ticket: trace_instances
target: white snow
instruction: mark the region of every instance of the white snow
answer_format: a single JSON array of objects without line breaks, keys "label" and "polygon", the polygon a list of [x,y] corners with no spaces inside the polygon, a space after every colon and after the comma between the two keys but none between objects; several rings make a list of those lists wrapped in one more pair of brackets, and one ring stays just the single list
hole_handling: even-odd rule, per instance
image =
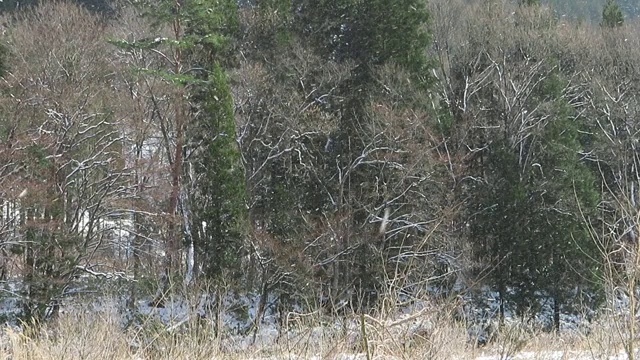
[{"label": "white snow", "polygon": [[[528,351],[524,351],[516,354],[517,355],[506,357],[502,357],[499,355],[484,355],[473,358],[476,360],[549,360],[594,360],[594,355],[586,351],[579,352],[577,351],[540,351],[536,352]],[[597,359],[608,360],[622,360],[627,359],[627,355],[622,351],[617,354],[609,357],[597,357]],[[640,350],[635,352],[640,354]]]}]

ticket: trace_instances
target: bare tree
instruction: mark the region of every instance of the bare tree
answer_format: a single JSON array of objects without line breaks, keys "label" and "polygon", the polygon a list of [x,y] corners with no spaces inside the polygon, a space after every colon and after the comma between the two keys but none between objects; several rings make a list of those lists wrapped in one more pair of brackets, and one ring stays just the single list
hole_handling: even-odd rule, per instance
[{"label": "bare tree", "polygon": [[[3,78],[10,96],[3,99],[3,108],[12,110],[12,139],[4,153],[11,160],[7,164],[13,179],[24,187],[17,203],[13,199],[12,212],[19,215],[19,221],[12,223],[16,230],[12,250],[25,256],[21,259],[28,301],[27,316],[42,316],[44,308],[57,309],[56,299],[70,291],[68,286],[80,271],[96,271],[94,260],[110,246],[116,224],[113,220],[119,217],[118,203],[129,196],[129,172],[125,160],[122,131],[110,105],[109,83],[112,72],[108,59],[103,56],[108,48],[99,34],[107,28],[104,23],[81,8],[67,4],[47,4],[8,20],[14,23],[8,37],[11,51],[10,72]],[[5,202],[13,197],[5,194]]]}]

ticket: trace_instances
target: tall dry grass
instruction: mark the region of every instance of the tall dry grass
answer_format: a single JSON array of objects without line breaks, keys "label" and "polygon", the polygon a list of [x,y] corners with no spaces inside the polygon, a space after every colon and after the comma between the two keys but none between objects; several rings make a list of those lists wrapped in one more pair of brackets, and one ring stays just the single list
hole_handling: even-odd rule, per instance
[{"label": "tall dry grass", "polygon": [[[558,334],[535,330],[525,323],[513,321],[497,332],[492,342],[483,347],[474,346],[469,340],[464,324],[454,321],[444,309],[426,308],[420,311],[390,320],[379,319],[372,316],[335,318],[326,318],[318,312],[311,314],[290,314],[290,321],[279,337],[263,331],[253,345],[250,337],[241,337],[228,334],[216,335],[210,322],[202,319],[187,322],[179,327],[166,326],[150,318],[139,327],[125,330],[121,327],[120,318],[115,310],[102,310],[98,312],[78,311],[63,314],[53,322],[36,330],[26,323],[22,330],[8,327],[3,329],[0,339],[0,359],[197,359],[434,359],[595,359],[607,359],[620,358],[624,343],[615,333],[614,319],[610,317],[602,318],[593,323],[588,331],[562,332]],[[369,350],[363,348],[361,320],[363,317]]]},{"label": "tall dry grass", "polygon": [[[226,335],[216,336],[211,323],[206,320],[195,320],[177,328],[165,326],[154,320],[149,320],[137,329],[123,330],[115,310],[96,313],[80,312],[62,314],[57,320],[35,331],[27,323],[24,329],[7,328],[3,329],[1,358],[18,360],[23,359],[267,359],[331,359],[355,357],[366,358],[367,351],[362,348],[362,334],[356,317],[326,319],[318,313],[307,316],[293,315],[288,329],[279,337],[270,337],[269,331],[263,332],[254,345],[251,341],[251,336],[245,337]],[[471,348],[467,346],[465,329],[458,324],[444,322],[437,324],[428,322],[426,311],[402,320],[382,321],[369,316],[365,318],[370,358],[377,359],[448,359],[454,356],[464,358]],[[409,326],[420,322],[430,323],[429,327]]]}]

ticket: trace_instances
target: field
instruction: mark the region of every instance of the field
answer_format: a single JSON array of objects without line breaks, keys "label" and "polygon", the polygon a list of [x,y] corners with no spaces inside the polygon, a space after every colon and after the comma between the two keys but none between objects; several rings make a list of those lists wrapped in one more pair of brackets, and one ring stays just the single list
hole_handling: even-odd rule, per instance
[{"label": "field", "polygon": [[612,314],[597,316],[591,321],[569,316],[563,317],[561,332],[557,334],[545,330],[538,321],[507,318],[503,327],[498,326],[496,320],[487,321],[481,337],[472,329],[476,326],[455,316],[456,305],[450,301],[439,303],[414,301],[411,306],[390,308],[375,315],[347,313],[340,316],[332,316],[321,310],[308,313],[290,311],[281,315],[268,307],[258,328],[254,327],[258,297],[228,296],[216,314],[205,311],[205,297],[166,301],[166,308],[153,308],[140,301],[134,316],[128,317],[117,299],[71,304],[62,308],[59,316],[41,327],[34,324],[5,325],[1,338],[1,358],[18,360],[25,359],[290,359],[472,359],[485,360],[508,359],[628,359],[625,344],[629,343],[626,319]]}]

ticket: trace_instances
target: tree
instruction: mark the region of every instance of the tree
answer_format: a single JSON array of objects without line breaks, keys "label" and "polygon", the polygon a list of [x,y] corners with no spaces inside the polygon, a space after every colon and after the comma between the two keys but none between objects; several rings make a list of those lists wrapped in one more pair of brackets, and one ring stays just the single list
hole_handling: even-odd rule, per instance
[{"label": "tree", "polygon": [[540,0],[520,0],[520,5],[527,6],[539,6],[540,4]]},{"label": "tree", "polygon": [[601,26],[610,29],[622,26],[624,22],[624,16],[616,0],[607,0],[607,2],[604,6],[602,12],[602,19]]},{"label": "tree", "polygon": [[207,76],[207,82],[192,99],[199,105],[200,110],[191,131],[189,163],[192,171],[187,172],[193,177],[189,191],[189,197],[193,213],[191,227],[198,256],[198,263],[202,269],[203,274],[212,279],[217,279],[225,273],[238,273],[244,251],[245,217],[246,210],[244,178],[240,155],[237,146],[233,102],[225,73],[219,65],[213,64]]},{"label": "tree", "polygon": [[[538,107],[538,130],[528,130],[516,136],[508,132],[514,130],[507,121],[503,128],[503,135],[491,143],[485,159],[483,182],[472,187],[475,199],[472,207],[471,236],[479,258],[489,265],[491,282],[500,294],[501,301],[513,302],[521,315],[528,311],[538,312],[541,298],[553,298],[553,322],[555,329],[559,331],[561,306],[566,305],[577,286],[591,286],[596,276],[591,276],[600,266],[597,247],[592,242],[583,218],[593,215],[599,199],[594,177],[589,168],[579,160],[579,152],[583,149],[577,124],[572,120],[575,116],[564,99],[562,82],[556,73],[552,72],[542,76],[526,98]],[[504,303],[500,312],[504,317]]]},{"label": "tree", "polygon": [[[244,41],[242,69],[236,78],[241,85],[235,90],[239,116],[242,151],[246,164],[253,234],[252,241],[258,251],[255,258],[269,289],[311,290],[310,278],[328,303],[355,300],[374,301],[385,282],[386,271],[394,265],[394,256],[408,250],[425,230],[427,208],[419,197],[427,181],[424,148],[414,154],[407,149],[418,150],[424,144],[422,117],[427,117],[426,89],[429,84],[429,61],[426,55],[430,43],[427,29],[428,13],[420,1],[383,2],[330,1],[267,1],[259,3]],[[389,214],[389,242],[379,228],[386,210]]]},{"label": "tree", "polygon": [[[187,248],[187,269],[184,282],[189,283],[194,277],[194,266],[201,266],[207,275],[219,276],[224,268],[231,263],[229,254],[242,246],[237,230],[242,221],[243,188],[236,185],[243,183],[235,141],[235,131],[231,99],[223,66],[232,64],[233,37],[238,28],[237,5],[232,1],[207,1],[183,3],[174,1],[163,1],[146,8],[147,15],[154,23],[158,35],[133,42],[121,40],[114,43],[128,51],[144,51],[157,58],[151,67],[140,69],[143,76],[138,80],[144,83],[147,76],[155,76],[170,86],[161,90],[169,93],[150,93],[151,99],[160,121],[160,129],[171,175],[171,186],[166,214],[166,250],[165,273],[172,273],[181,268],[178,260],[183,246]],[[158,302],[168,287],[165,281],[157,295]],[[172,38],[161,35],[168,25]],[[201,263],[195,265],[196,254]]]},{"label": "tree", "polygon": [[[387,104],[395,110],[418,108],[417,104],[389,98],[380,84],[380,73],[387,67],[396,66],[413,89],[418,93],[429,86],[429,61],[425,54],[431,40],[426,28],[429,18],[423,2],[411,0],[390,3],[386,1],[363,2],[346,0],[342,1],[301,1],[296,4],[295,30],[321,59],[334,62],[348,69],[344,77],[333,81],[335,91],[327,94],[319,110],[335,117],[338,123],[324,141],[329,145],[319,159],[322,166],[316,173],[319,188],[330,195],[316,202],[308,207],[337,222],[339,245],[335,250],[345,260],[332,265],[331,275],[334,281],[331,287],[334,295],[355,288],[374,295],[383,281],[384,266],[373,266],[371,258],[384,259],[379,253],[385,249],[379,239],[374,245],[369,242],[372,227],[366,225],[367,219],[379,217],[371,209],[385,208],[385,199],[399,199],[385,186],[380,188],[380,184],[397,184],[395,190],[400,192],[405,174],[399,171],[401,162],[392,161],[401,150],[383,136],[386,123],[376,121],[372,107]],[[312,189],[309,193],[318,193]],[[377,184],[370,179],[377,179]]]},{"label": "tree", "polygon": [[541,298],[554,298],[556,313],[551,321],[557,328],[560,309],[576,304],[568,295],[576,285],[598,290],[590,278],[580,276],[595,273],[598,258],[581,215],[592,216],[598,199],[591,164],[582,157],[591,150],[589,142],[592,126],[577,116],[585,112],[573,108],[584,101],[583,92],[574,93],[577,65],[565,51],[565,39],[559,37],[554,15],[548,8],[486,3],[469,6],[461,1],[449,7],[441,1],[431,5],[438,14],[435,25],[436,48],[441,64],[438,74],[443,109],[438,128],[442,137],[441,151],[451,155],[449,167],[456,198],[463,208],[458,219],[459,236],[467,236],[472,250],[470,254],[492,288],[499,292],[502,312],[506,306],[515,305],[518,313],[537,312]]},{"label": "tree", "polygon": [[[555,104],[557,117],[547,126],[543,135],[544,143],[540,145],[539,151],[540,177],[534,181],[535,187],[547,191],[539,195],[540,209],[538,238],[544,251],[537,252],[539,262],[533,266],[544,264],[540,272],[539,289],[552,298],[554,314],[553,323],[556,331],[560,331],[560,305],[569,305],[578,287],[591,288],[596,294],[601,289],[595,285],[602,267],[597,248],[589,235],[585,218],[593,218],[601,198],[594,175],[584,162],[580,161],[579,157],[584,145],[580,140],[580,129],[575,121],[570,120],[576,116],[566,104],[561,101]],[[543,174],[541,169],[554,169]]]},{"label": "tree", "polygon": [[403,0],[399,2],[390,3],[382,0],[365,3],[349,0],[335,1],[299,1],[298,27],[303,35],[307,36],[321,54],[340,61],[355,61],[359,65],[371,68],[392,61],[401,66],[416,72],[424,70],[426,65],[425,50],[429,43],[429,35],[425,27],[429,19],[424,3],[414,0]]},{"label": "tree", "polygon": [[126,182],[129,173],[123,158],[123,140],[114,117],[108,89],[109,75],[113,69],[105,56],[106,48],[97,35],[108,29],[96,18],[83,9],[71,4],[46,4],[13,16],[12,30],[7,33],[7,45],[13,55],[6,62],[10,70],[3,75],[5,95],[0,102],[2,113],[0,128],[6,131],[6,141],[3,146],[4,181],[8,191],[2,193],[2,200],[13,215],[3,218],[2,229],[12,229],[1,246],[3,254],[21,264],[20,274],[11,269],[12,275],[21,275],[25,286],[21,290],[25,317],[37,321],[55,313],[60,299],[67,295],[80,273],[96,271],[95,257],[109,253],[116,242],[110,235],[113,230],[110,221],[118,216],[118,201],[127,197],[128,189]]}]

